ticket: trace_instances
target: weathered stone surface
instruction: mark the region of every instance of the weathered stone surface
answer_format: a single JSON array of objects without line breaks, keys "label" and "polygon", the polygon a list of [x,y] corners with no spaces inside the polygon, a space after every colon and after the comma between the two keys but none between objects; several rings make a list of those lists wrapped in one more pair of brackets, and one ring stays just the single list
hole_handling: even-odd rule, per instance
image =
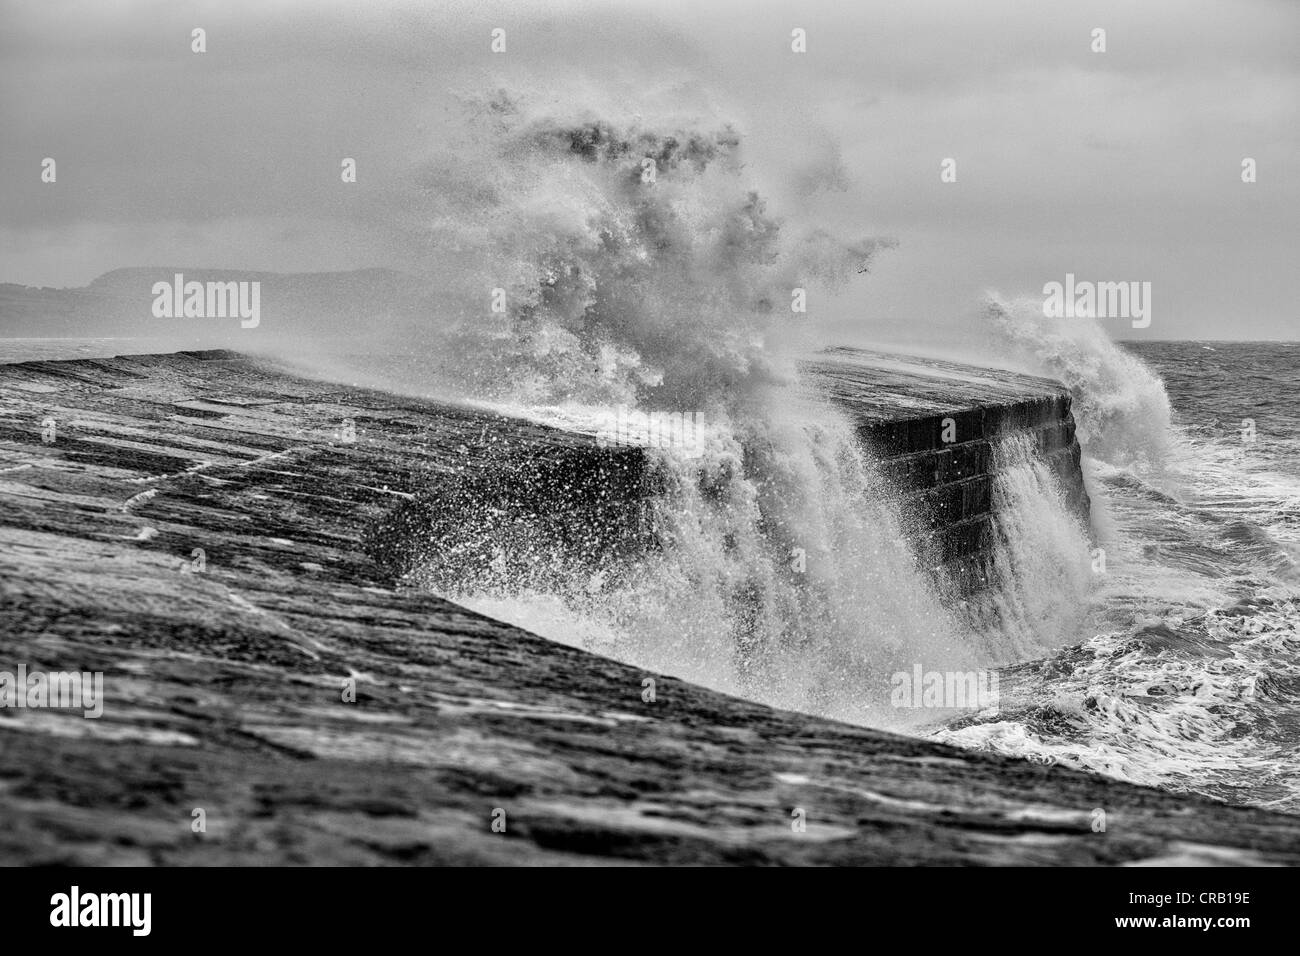
[{"label": "weathered stone surface", "polygon": [[[398,585],[366,542],[426,482],[489,460],[547,478],[547,459],[591,451],[575,436],[476,412],[288,377],[226,352],[0,367],[0,669],[103,670],[107,703],[98,721],[68,711],[0,709],[0,863],[942,863],[1293,862],[1300,858],[1300,827],[1295,818],[1166,793],[765,708],[547,641]],[[614,450],[604,464],[632,493],[641,479],[636,457]],[[1090,828],[1094,808],[1107,811],[1106,833]],[[338,441],[344,418],[355,423],[356,442]],[[190,830],[195,809],[206,812],[207,833]],[[356,680],[356,702],[340,699],[347,677]],[[490,829],[495,809],[505,810],[506,833]],[[657,680],[654,703],[641,699],[646,677]],[[791,829],[794,810],[806,811],[807,832]],[[55,441],[40,440],[46,418],[56,421]],[[192,572],[195,548],[205,552],[205,570]]]}]

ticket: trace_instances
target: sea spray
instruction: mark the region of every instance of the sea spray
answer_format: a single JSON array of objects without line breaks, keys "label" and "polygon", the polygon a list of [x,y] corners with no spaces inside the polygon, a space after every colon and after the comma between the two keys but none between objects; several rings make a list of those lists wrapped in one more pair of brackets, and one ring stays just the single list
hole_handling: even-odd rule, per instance
[{"label": "sea spray", "polygon": [[1159,470],[1169,453],[1171,412],[1168,396],[1159,378],[1140,360],[1115,344],[1096,319],[1086,317],[1054,318],[1044,317],[1040,298],[1005,299],[991,292],[986,298],[984,316],[996,334],[1014,348],[1038,373],[1052,376],[1070,387],[1080,440],[1091,456],[1115,464],[1140,466],[1148,470]]},{"label": "sea spray", "polygon": [[[439,305],[405,343],[421,351],[417,380],[444,394],[523,405],[569,404],[712,414],[718,405],[739,419],[756,386],[792,377],[791,351],[806,347],[813,330],[808,318],[790,308],[798,289],[825,293],[860,275],[890,240],[874,237],[839,239],[816,226],[804,227],[770,209],[745,170],[741,135],[727,124],[685,119],[652,125],[635,118],[609,118],[577,110],[554,116],[518,97],[502,93],[469,104],[462,139],[436,149],[413,175],[430,186],[412,201],[409,216],[419,216]],[[646,158],[656,163],[653,182],[642,176]]]},{"label": "sea spray", "polygon": [[[481,525],[490,542],[472,542],[457,554],[443,546],[433,549],[412,580],[429,584],[463,604],[627,662],[774,704],[866,723],[895,724],[918,718],[890,710],[891,675],[920,663],[928,669],[965,670],[981,663],[960,619],[943,606],[928,573],[919,567],[903,517],[850,427],[835,410],[792,389],[780,388],[763,419],[712,428],[702,455],[688,455],[671,448],[644,447],[658,490],[648,502],[646,547],[622,560],[592,559],[532,532],[569,504],[548,500],[546,515]],[[485,556],[510,551],[513,573],[497,573]],[[586,492],[575,495],[574,510],[585,508]],[[461,529],[474,523],[459,508]]]},{"label": "sea spray", "polygon": [[[590,506],[602,492],[556,473],[543,479],[564,494],[540,507],[519,496],[505,503],[483,479],[466,479],[440,498],[435,542],[410,577],[480,611],[642,666],[785,707],[871,724],[901,725],[915,718],[890,707],[891,678],[901,671],[967,672],[1021,657],[1068,631],[1059,621],[1043,633],[1046,610],[1023,593],[997,610],[996,633],[973,636],[965,611],[941,599],[938,582],[916,552],[917,533],[842,413],[804,393],[794,369],[814,330],[791,306],[808,287],[831,288],[866,270],[883,239],[840,241],[819,229],[798,229],[774,213],[746,179],[739,134],[727,125],[657,125],[591,116],[551,118],[504,94],[490,99],[465,142],[429,161],[431,258],[449,303],[424,332],[429,357],[418,378],[431,389],[543,419],[550,413],[597,437],[611,414],[680,417],[709,423],[706,436],[688,450],[646,441],[652,493],[638,513]],[[1009,553],[999,572],[1014,577],[1042,557],[1023,548]],[[1032,511],[1031,496],[1059,493],[1042,483],[1022,488],[1014,503]],[[1070,551],[1078,543],[1063,533],[1033,543]],[[1036,529],[1031,516],[1005,533],[1026,536]],[[645,158],[654,159],[655,177],[643,176]],[[624,429],[618,447],[641,430]]]},{"label": "sea spray", "polygon": [[[444,391],[512,409],[562,405],[570,416],[679,416],[713,424],[706,448],[647,447],[663,487],[651,502],[651,546],[637,560],[565,561],[552,543],[519,532],[520,520],[500,527],[501,541],[464,543],[463,555],[534,550],[536,559],[522,574],[504,553],[495,571],[470,564],[451,582],[442,566],[425,570],[439,588],[475,606],[529,603],[550,621],[514,615],[534,628],[581,633],[587,644],[631,661],[776,703],[857,718],[888,695],[888,674],[923,655],[928,666],[966,663],[968,643],[931,591],[847,424],[828,408],[800,402],[792,358],[807,345],[808,319],[790,306],[808,287],[833,288],[865,270],[885,239],[838,240],[819,228],[799,229],[774,214],[745,177],[739,134],[726,124],[649,125],[588,115],[555,118],[503,93],[485,100],[463,143],[429,160],[428,177],[444,187],[429,194],[432,247],[458,316],[429,330],[446,360],[426,371]],[[500,308],[499,320],[482,321],[489,301]],[[649,157],[656,175],[643,175]]]},{"label": "sea spray", "polygon": [[[624,561],[582,561],[519,533],[513,521],[493,547],[525,553],[514,574],[492,574],[491,568],[458,566],[437,588],[462,604],[549,636],[645,667],[771,704],[879,726],[904,727],[936,723],[944,713],[899,711],[890,694],[896,674],[915,670],[978,673],[1009,662],[1041,656],[1080,637],[1092,581],[1087,534],[1031,442],[1009,435],[995,449],[996,546],[991,553],[989,586],[963,605],[941,599],[942,579],[923,566],[914,546],[920,537],[848,425],[833,408],[790,391],[773,400],[766,420],[713,431],[702,458],[646,447],[661,481],[649,505],[650,547]],[[444,553],[433,559],[446,570]]]}]

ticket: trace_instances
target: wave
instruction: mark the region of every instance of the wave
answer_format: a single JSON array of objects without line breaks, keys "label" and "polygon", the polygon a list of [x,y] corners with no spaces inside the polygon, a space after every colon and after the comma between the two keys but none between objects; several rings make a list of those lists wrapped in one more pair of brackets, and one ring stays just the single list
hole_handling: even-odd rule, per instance
[{"label": "wave", "polygon": [[761,422],[734,423],[702,456],[687,458],[669,450],[647,449],[656,461],[662,491],[651,501],[654,547],[614,574],[607,565],[576,577],[558,566],[548,580],[486,582],[463,574],[448,595],[462,604],[524,625],[543,634],[645,667],[782,707],[876,725],[897,719],[889,710],[890,676],[918,661],[956,671],[976,666],[980,656],[959,617],[944,607],[931,580],[917,564],[903,516],[875,472],[849,424],[827,406],[784,389]]},{"label": "wave", "polygon": [[[1070,386],[1093,508],[1093,529],[1106,569],[1096,576],[1084,632],[1096,635],[1055,655],[1000,670],[1002,706],[997,713],[957,718],[932,734],[943,742],[1082,769],[1138,783],[1289,811],[1300,809],[1300,778],[1291,759],[1300,728],[1289,716],[1300,697],[1300,607],[1295,596],[1298,486],[1287,470],[1290,450],[1282,440],[1258,453],[1231,430],[1208,431],[1203,422],[1174,423],[1165,383],[1147,364],[1109,340],[1095,319],[1046,319],[1036,298],[1008,300],[990,294],[984,311],[993,328],[1031,370],[1058,378]],[[1203,412],[1216,410],[1199,379],[1188,382]],[[1236,400],[1251,408],[1250,392]]]},{"label": "wave", "polygon": [[792,289],[836,289],[867,270],[875,256],[893,242],[883,237],[841,238],[773,212],[746,172],[742,136],[727,123],[607,117],[579,110],[554,115],[518,96],[501,92],[469,103],[465,136],[425,162],[417,177],[433,185],[414,205],[443,307],[421,334],[428,376],[454,395],[531,406],[571,403],[724,413],[731,418],[749,418],[765,384],[792,379],[791,349],[811,329],[792,309]]},{"label": "wave", "polygon": [[1105,462],[1159,471],[1166,461],[1171,449],[1171,406],[1163,381],[1144,363],[1112,341],[1097,320],[1090,318],[1051,318],[1044,316],[1040,297],[1005,299],[995,293],[987,294],[984,315],[998,335],[1032,363],[1039,372],[1062,381],[1072,393],[1079,438],[1088,454]]},{"label": "wave", "polygon": [[[1004,448],[1005,553],[992,570],[1007,586],[1002,600],[963,608],[917,559],[916,530],[840,411],[804,392],[795,364],[819,335],[806,314],[791,311],[799,295],[838,288],[867,271],[889,238],[839,238],[771,210],[744,165],[744,138],[729,124],[546,112],[523,98],[499,92],[469,104],[472,120],[462,138],[427,160],[419,179],[435,185],[411,211],[420,217],[445,309],[411,343],[425,359],[417,374],[430,390],[586,430],[616,407],[701,418],[708,423],[706,445],[689,456],[674,448],[649,448],[658,489],[645,516],[652,545],[633,553],[577,559],[516,521],[480,522],[489,538],[429,559],[412,577],[469,607],[634,663],[773,704],[868,724],[896,724],[903,718],[889,706],[892,676],[913,666],[958,671],[1021,658],[1068,639],[1087,561],[1086,539],[1059,503],[1059,490],[1026,448]],[[458,500],[444,505],[482,511],[492,503]],[[533,516],[533,526],[557,525],[555,516]]]},{"label": "wave", "polygon": [[[437,186],[410,209],[423,229],[442,306],[425,327],[402,332],[412,355],[399,384],[591,434],[615,407],[706,421],[699,448],[644,447],[654,490],[634,520],[548,500],[546,515],[525,499],[506,509],[480,486],[435,503],[440,526],[458,525],[454,548],[426,548],[410,579],[474,609],[560,641],[769,704],[864,724],[924,733],[961,745],[1055,760],[1141,782],[1240,796],[1242,767],[1264,782],[1249,799],[1287,803],[1294,780],[1276,768],[1288,737],[1274,726],[1272,705],[1293,700],[1293,608],[1280,602],[1250,613],[1217,615],[1199,630],[1188,621],[1260,589],[1289,560],[1274,525],[1260,531],[1227,492],[1207,497],[1200,474],[1237,487],[1226,451],[1221,462],[1173,423],[1162,379],[1090,320],[1048,320],[1038,300],[988,297],[984,319],[1025,365],[1070,387],[1094,514],[1087,527],[1068,509],[1054,474],[1031,441],[1007,435],[994,446],[994,539],[985,591],[955,594],[916,551],[922,535],[843,415],[800,384],[796,361],[819,337],[816,326],[790,310],[792,292],[818,282],[832,289],[858,276],[890,242],[884,238],[840,239],[772,211],[747,175],[743,137],[729,125],[544,114],[517,98],[498,94],[481,102],[467,136],[427,162],[420,178]],[[895,677],[915,670],[1001,675],[1002,702],[981,712],[894,707]],[[602,491],[559,469],[546,480],[584,500]],[[1271,678],[1266,668],[1271,652],[1287,657]]]}]

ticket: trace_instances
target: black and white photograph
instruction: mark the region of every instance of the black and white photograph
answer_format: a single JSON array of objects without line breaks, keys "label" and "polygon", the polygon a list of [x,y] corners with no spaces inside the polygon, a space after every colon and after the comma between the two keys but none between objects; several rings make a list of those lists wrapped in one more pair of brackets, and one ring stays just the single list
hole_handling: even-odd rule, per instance
[{"label": "black and white photograph", "polygon": [[[284,868],[762,867],[1039,868],[1025,892],[1088,866],[1148,874],[1090,907],[1106,935],[1250,930],[1253,898],[1188,868],[1281,868],[1300,863],[1300,231],[1300,4],[1287,0],[788,2],[640,0],[2,0],[0,41],[0,865],[36,869],[59,890],[23,921],[146,937],[168,906],[115,888],[113,872],[166,884],[203,868],[222,886]],[[942,885],[989,893],[973,873]]]}]

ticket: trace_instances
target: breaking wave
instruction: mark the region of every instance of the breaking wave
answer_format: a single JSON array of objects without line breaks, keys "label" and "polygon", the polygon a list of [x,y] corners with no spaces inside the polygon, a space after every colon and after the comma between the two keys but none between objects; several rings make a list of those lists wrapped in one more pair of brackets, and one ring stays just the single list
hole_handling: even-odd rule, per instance
[{"label": "breaking wave", "polygon": [[1115,464],[1159,468],[1167,458],[1171,444],[1171,406],[1163,383],[1144,363],[1115,344],[1095,318],[1045,318],[1040,298],[1003,299],[995,294],[988,295],[984,315],[1001,338],[1017,350],[1040,372],[1062,381],[1071,391],[1080,440],[1092,458]]},{"label": "breaking wave", "polygon": [[[377,322],[372,334],[381,367],[370,382],[597,435],[615,408],[705,422],[698,448],[644,447],[648,496],[631,512],[619,505],[615,472],[586,477],[560,460],[528,463],[525,476],[584,504],[555,511],[555,495],[512,497],[471,476],[416,516],[402,534],[428,542],[408,568],[410,581],[496,618],[633,664],[776,705],[1166,786],[1291,807],[1300,786],[1278,766],[1296,734],[1276,718],[1277,706],[1294,700],[1294,606],[1283,585],[1295,580],[1300,496],[1282,451],[1245,469],[1216,422],[1197,433],[1175,422],[1162,378],[1091,320],[1048,320],[1038,299],[987,298],[982,315],[994,338],[1024,369],[1063,381],[1071,391],[1092,515],[1085,528],[1034,442],[1008,434],[994,447],[994,547],[983,573],[991,586],[972,595],[954,589],[925,552],[925,535],[842,413],[799,380],[799,358],[823,343],[815,323],[790,308],[797,289],[812,297],[857,280],[893,241],[880,237],[839,238],[770,206],[745,165],[744,136],[728,123],[547,113],[523,99],[499,94],[469,104],[464,134],[424,159],[411,178],[421,186],[401,212],[426,254],[437,305],[420,324]],[[894,677],[914,670],[998,673],[1002,702],[977,713],[893,706]]]},{"label": "breaking wave", "polygon": [[[1295,438],[1284,433],[1256,451],[1233,432],[1242,415],[1270,405],[1292,375],[1285,359],[1265,346],[1244,346],[1243,366],[1224,365],[1222,346],[1208,369],[1197,372],[1196,343],[1151,348],[1184,378],[1190,418],[1174,421],[1164,380],[1147,363],[1108,339],[1096,321],[1044,319],[1038,299],[1006,301],[991,295],[985,316],[1032,370],[1059,378],[1071,387],[1092,500],[1094,532],[1102,559],[1083,631],[1095,635],[1062,653],[1001,670],[1001,707],[997,713],[960,718],[933,735],[944,742],[1054,763],[1155,786],[1289,811],[1300,809],[1300,770],[1293,761],[1300,729],[1291,716],[1300,697],[1300,596],[1296,591],[1300,535],[1300,478]],[[1249,367],[1257,388],[1215,389],[1213,378],[1232,378]]]},{"label": "breaking wave", "polygon": [[[615,406],[701,417],[709,424],[700,449],[647,448],[657,491],[638,523],[646,547],[586,560],[489,512],[496,505],[473,493],[443,503],[443,511],[474,512],[481,539],[435,555],[412,571],[411,579],[484,613],[634,664],[780,706],[862,723],[897,726],[913,718],[889,706],[891,676],[921,663],[928,669],[963,671],[1032,656],[1074,637],[1087,540],[1029,448],[1005,447],[1006,553],[992,570],[1009,584],[996,606],[964,607],[945,592],[916,549],[920,535],[842,413],[804,388],[795,369],[817,332],[790,304],[797,289],[813,295],[857,279],[891,240],[875,237],[842,239],[775,213],[748,177],[740,134],[726,124],[618,122],[590,115],[557,118],[533,111],[520,99],[498,94],[476,105],[469,138],[429,161],[424,178],[437,185],[419,207],[446,302],[457,304],[422,333],[420,380],[431,392],[484,403],[500,411],[593,434]],[[551,516],[534,516],[522,524],[554,524]]]}]

